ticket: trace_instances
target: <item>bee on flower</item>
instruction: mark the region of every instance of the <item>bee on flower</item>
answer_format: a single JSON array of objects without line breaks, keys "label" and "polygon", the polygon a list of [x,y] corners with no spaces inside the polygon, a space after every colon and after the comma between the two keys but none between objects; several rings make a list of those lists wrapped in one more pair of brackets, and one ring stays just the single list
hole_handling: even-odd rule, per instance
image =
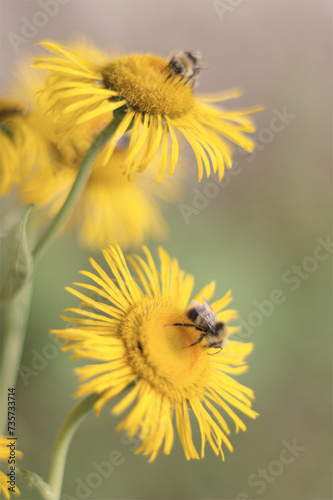
[{"label": "bee on flower", "polygon": [[[198,422],[201,435],[201,457],[203,457],[206,441],[224,460],[224,446],[230,451],[234,449],[229,439],[230,429],[224,415],[228,415],[235,425],[236,431],[247,429],[236,411],[254,419],[258,415],[251,407],[253,391],[232,378],[247,371],[245,357],[253,350],[253,344],[238,342],[230,338],[239,328],[228,324],[237,317],[236,311],[226,308],[231,300],[231,291],[209,305],[209,316],[203,297],[208,301],[213,297],[215,282],[203,287],[189,306],[194,282],[193,277],[180,269],[176,259],[171,259],[163,249],[159,248],[160,267],[156,266],[153,257],[147,248],[143,247],[145,258],[135,254],[125,258],[119,247],[110,247],[102,252],[110,271],[106,271],[90,258],[93,271],[80,271],[91,283],[76,283],[83,291],[72,288],[67,289],[82,301],[82,307],[66,309],[74,315],[62,318],[73,326],[62,330],[53,331],[58,337],[67,341],[61,350],[72,351],[74,358],[86,358],[94,361],[77,369],[81,384],[76,396],[98,395],[94,406],[97,416],[107,402],[127,389],[111,412],[116,415],[127,413],[117,429],[127,431],[129,436],[139,435],[142,443],[135,452],[150,456],[150,461],[154,460],[160,448],[169,455],[174,440],[173,417],[175,418],[180,439],[187,459],[198,459],[199,455],[193,442],[190,419],[191,412]],[[228,344],[220,331],[218,345],[212,341],[214,327],[225,332],[227,324],[229,339]],[[193,307],[201,319],[194,317]]]},{"label": "bee on flower", "polygon": [[91,48],[66,47],[58,43],[46,41],[40,44],[54,55],[38,58],[33,66],[50,72],[40,96],[57,126],[60,140],[65,140],[73,134],[78,126],[88,121],[111,113],[119,119],[118,127],[100,155],[101,166],[107,164],[115,150],[118,141],[126,132],[130,133],[131,139],[122,167],[129,176],[136,171],[143,172],[161,148],[161,157],[156,181],[161,182],[166,171],[173,173],[177,163],[179,152],[179,135],[184,136],[193,150],[197,159],[199,182],[202,178],[204,169],[208,178],[212,171],[222,179],[225,167],[231,168],[232,163],[230,141],[248,151],[254,150],[254,142],[246,135],[255,131],[255,127],[249,115],[261,108],[228,111],[213,104],[237,97],[242,93],[237,89],[206,96],[195,95],[193,89],[203,66],[199,54],[189,51],[177,53],[169,60],[150,54],[135,54],[111,59]]}]

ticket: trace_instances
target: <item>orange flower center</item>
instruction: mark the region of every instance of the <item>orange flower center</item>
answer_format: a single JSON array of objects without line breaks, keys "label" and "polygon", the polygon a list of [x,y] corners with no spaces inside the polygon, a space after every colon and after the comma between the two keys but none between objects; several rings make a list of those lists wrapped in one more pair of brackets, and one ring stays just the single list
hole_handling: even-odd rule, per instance
[{"label": "orange flower center", "polygon": [[191,87],[187,84],[181,81],[180,76],[170,75],[170,71],[168,66],[168,62],[161,58],[150,55],[134,55],[117,59],[105,67],[103,73],[104,82],[107,88],[117,92],[121,98],[126,99],[130,106],[139,112],[154,115],[168,116],[172,119],[177,118],[185,114],[192,108],[194,100]]},{"label": "orange flower center", "polygon": [[159,391],[167,395],[169,399],[176,401],[187,399],[202,395],[205,387],[207,387],[211,361],[204,342],[191,346],[190,345],[198,339],[198,331],[193,327],[174,326],[174,323],[190,322],[185,314],[176,308],[174,304],[163,304],[155,300],[146,298],[128,313],[121,327],[121,332],[127,351],[130,364],[139,377],[146,380]]}]

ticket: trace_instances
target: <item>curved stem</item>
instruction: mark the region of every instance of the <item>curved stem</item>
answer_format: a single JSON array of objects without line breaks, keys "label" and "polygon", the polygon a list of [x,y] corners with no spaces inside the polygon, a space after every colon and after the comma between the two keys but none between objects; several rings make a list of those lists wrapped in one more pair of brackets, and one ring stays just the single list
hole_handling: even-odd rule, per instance
[{"label": "curved stem", "polygon": [[6,333],[2,341],[1,349],[2,353],[1,386],[1,400],[2,416],[0,426],[0,434],[7,434],[4,431],[6,424],[7,411],[4,410],[7,408],[7,400],[8,388],[16,387],[16,382],[19,364],[21,359],[23,349],[25,332],[27,327],[29,316],[33,283],[30,279],[13,299],[3,312],[2,323],[3,329]]},{"label": "curved stem", "polygon": [[93,163],[102,149],[112,136],[121,121],[122,117],[114,118],[96,138],[91,145],[82,161],[76,178],[69,194],[64,204],[53,221],[51,225],[37,245],[33,252],[34,264],[38,263],[54,240],[57,236],[65,221],[73,210],[78,199],[87,182],[92,170]]},{"label": "curved stem", "polygon": [[97,401],[100,395],[96,393],[93,393],[80,402],[72,411],[64,422],[60,430],[56,440],[49,478],[49,483],[54,495],[54,500],[60,500],[64,470],[68,449],[72,438],[76,430],[84,418],[92,411],[94,403]]},{"label": "curved stem", "polygon": [[[82,421],[93,409],[94,404],[101,396],[100,394],[94,393],[88,396],[76,406],[68,416],[61,427],[56,440],[49,478],[49,484],[53,493],[53,500],[60,500],[64,471],[68,449],[72,438],[76,430]],[[134,387],[135,383],[131,382],[122,392],[124,392]]]},{"label": "curved stem", "polygon": [[[31,301],[31,294],[33,282],[33,276],[30,279],[8,305],[4,315],[4,321],[2,351],[4,358],[1,381],[2,379],[1,395],[2,399],[6,397],[8,387],[16,385],[17,372],[22,353],[29,314]],[[95,139],[89,148],[81,164],[76,178],[66,200],[57,215],[44,235],[36,246],[32,254],[34,267],[35,267],[53,242],[57,236],[64,223],[73,210],[88,180],[91,173],[93,164],[101,150],[110,139],[123,118],[123,113],[118,113],[117,117],[112,120]]]}]

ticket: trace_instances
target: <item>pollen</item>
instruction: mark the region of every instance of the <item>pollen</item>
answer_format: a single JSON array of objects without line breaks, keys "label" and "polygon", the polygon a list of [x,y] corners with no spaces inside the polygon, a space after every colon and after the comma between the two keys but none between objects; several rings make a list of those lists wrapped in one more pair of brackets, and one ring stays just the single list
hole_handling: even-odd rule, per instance
[{"label": "pollen", "polygon": [[183,312],[177,310],[174,305],[157,302],[153,299],[144,299],[141,303],[137,304],[125,318],[121,327],[121,333],[125,344],[130,365],[139,377],[146,380],[151,386],[175,402],[202,396],[208,382],[209,364],[210,360],[206,349],[201,345],[190,346],[197,338],[197,330],[182,326],[174,326],[174,323],[182,323],[187,319]]},{"label": "pollen", "polygon": [[171,75],[168,66],[168,62],[161,58],[150,55],[134,55],[117,59],[105,67],[103,73],[104,84],[109,89],[116,92],[119,96],[127,101],[132,108],[141,113],[146,113],[150,115],[158,115],[167,116],[172,119],[178,118],[190,111],[194,104],[194,100],[192,90],[188,84],[183,82],[179,76]]}]

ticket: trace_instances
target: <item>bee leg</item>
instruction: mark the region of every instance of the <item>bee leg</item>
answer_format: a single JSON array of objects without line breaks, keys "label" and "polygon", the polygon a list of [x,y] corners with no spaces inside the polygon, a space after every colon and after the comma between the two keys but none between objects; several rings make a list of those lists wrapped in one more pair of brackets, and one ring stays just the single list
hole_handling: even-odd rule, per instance
[{"label": "bee leg", "polygon": [[184,80],[184,76],[181,76],[179,80],[176,85],[177,85],[183,81]]},{"label": "bee leg", "polygon": [[189,323],[172,323],[174,324],[163,325],[166,326],[178,326],[193,327],[200,330],[201,332],[202,330],[198,327],[197,326],[197,325]]},{"label": "bee leg", "polygon": [[165,84],[171,77],[172,79],[172,75],[173,77],[172,81],[168,82],[171,84],[173,83],[177,76],[178,75],[174,75],[170,73],[164,82]]},{"label": "bee leg", "polygon": [[[194,79],[192,79],[193,77],[189,77],[184,83],[183,85],[189,84],[189,86],[193,89],[195,88],[196,82]],[[192,80],[192,81],[191,83],[191,78]]]},{"label": "bee leg", "polygon": [[221,346],[218,351],[214,353],[207,353],[210,355],[214,355],[219,354],[219,351],[220,353],[223,348]]},{"label": "bee leg", "polygon": [[167,68],[171,68],[174,61],[174,58],[172,58],[162,71],[162,74]]},{"label": "bee leg", "polygon": [[195,345],[201,342],[206,335],[206,333],[202,333],[197,341],[186,347],[190,347]]}]

